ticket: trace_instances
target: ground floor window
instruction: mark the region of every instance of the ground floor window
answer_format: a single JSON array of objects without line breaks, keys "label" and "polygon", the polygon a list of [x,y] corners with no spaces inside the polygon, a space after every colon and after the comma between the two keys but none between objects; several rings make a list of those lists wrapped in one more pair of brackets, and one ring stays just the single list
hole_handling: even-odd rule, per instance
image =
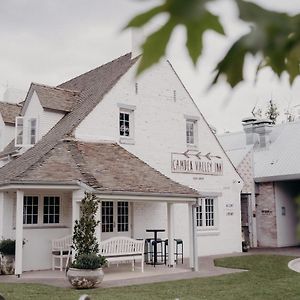
[{"label": "ground floor window", "polygon": [[60,224],[61,205],[59,196],[36,196],[38,195],[31,196],[25,195],[23,202],[23,224],[29,225],[56,224]]},{"label": "ground floor window", "polygon": [[101,208],[102,216],[101,218],[102,222],[102,232],[104,233],[123,232],[128,232],[129,230],[129,203],[125,201],[116,201],[118,202],[110,201],[102,201],[101,205],[102,209]]},{"label": "ground floor window", "polygon": [[200,229],[211,229],[216,228],[216,198],[201,198],[200,201],[199,205],[196,209],[196,219],[197,227]]},{"label": "ground floor window", "polygon": [[43,223],[46,224],[57,224],[59,223],[60,213],[60,197],[56,196],[46,196],[44,197],[43,212]]},{"label": "ground floor window", "polygon": [[38,196],[24,196],[23,215],[23,224],[37,224],[38,222]]}]

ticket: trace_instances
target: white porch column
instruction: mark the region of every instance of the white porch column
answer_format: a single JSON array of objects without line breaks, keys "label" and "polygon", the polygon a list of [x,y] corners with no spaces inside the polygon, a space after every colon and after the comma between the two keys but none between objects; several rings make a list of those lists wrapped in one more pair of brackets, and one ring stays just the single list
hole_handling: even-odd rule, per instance
[{"label": "white porch column", "polygon": [[96,234],[97,242],[100,243],[102,239],[101,234],[102,236],[102,232],[101,228],[102,230],[101,221],[101,215],[102,217],[101,210],[102,210],[101,201],[98,206],[97,215],[96,213],[96,218],[97,222],[99,220],[100,222],[96,228]]},{"label": "white porch column", "polygon": [[72,192],[72,234],[73,234],[75,222],[75,220],[79,220],[80,214],[80,203],[84,196],[84,192],[80,190],[78,190]]},{"label": "white porch column", "polygon": [[16,209],[16,241],[15,248],[16,246],[15,253],[15,274],[19,277],[22,273],[23,243],[23,204],[24,192],[20,190],[17,190]]},{"label": "white porch column", "polygon": [[174,204],[172,203],[167,203],[167,210],[168,228],[168,266],[171,267],[175,266],[174,249]]},{"label": "white porch column", "polygon": [[189,261],[189,265],[191,269],[194,269],[194,240],[193,223],[193,203],[189,203],[188,206],[188,212],[189,230],[189,248],[190,252]]},{"label": "white porch column", "polygon": [[4,223],[4,192],[0,192],[0,241],[3,238],[4,228],[3,229]]},{"label": "white porch column", "polygon": [[192,239],[193,257],[193,271],[197,271],[199,270],[198,261],[198,250],[197,231],[196,214],[196,209],[197,205],[193,205],[192,208]]}]

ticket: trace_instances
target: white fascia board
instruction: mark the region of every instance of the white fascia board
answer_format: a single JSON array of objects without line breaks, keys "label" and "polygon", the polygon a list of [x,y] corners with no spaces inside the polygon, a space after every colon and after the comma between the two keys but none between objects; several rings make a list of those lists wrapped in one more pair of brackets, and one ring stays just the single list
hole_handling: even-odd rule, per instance
[{"label": "white fascia board", "polygon": [[126,192],[123,193],[125,194],[104,194],[100,192],[98,192],[100,193],[95,195],[102,200],[118,200],[132,202],[162,202],[183,203],[196,203],[197,199],[196,197],[187,197],[181,196],[183,197],[169,196],[162,196],[164,195],[159,196],[155,196],[126,194]]},{"label": "white fascia board", "polygon": [[50,184],[10,184],[6,185],[0,186],[0,190],[2,191],[15,190],[28,190],[32,189],[45,190],[53,189],[58,190],[75,190],[80,189],[80,186],[77,184],[64,185]]}]

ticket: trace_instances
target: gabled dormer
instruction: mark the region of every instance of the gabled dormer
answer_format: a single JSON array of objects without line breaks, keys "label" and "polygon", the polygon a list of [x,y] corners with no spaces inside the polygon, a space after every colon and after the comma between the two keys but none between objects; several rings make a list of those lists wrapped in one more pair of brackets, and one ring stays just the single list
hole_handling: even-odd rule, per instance
[{"label": "gabled dormer", "polygon": [[15,137],[15,146],[27,148],[32,146],[37,142],[62,118],[71,111],[78,101],[79,92],[74,91],[32,83],[28,92],[20,115],[16,118]]}]

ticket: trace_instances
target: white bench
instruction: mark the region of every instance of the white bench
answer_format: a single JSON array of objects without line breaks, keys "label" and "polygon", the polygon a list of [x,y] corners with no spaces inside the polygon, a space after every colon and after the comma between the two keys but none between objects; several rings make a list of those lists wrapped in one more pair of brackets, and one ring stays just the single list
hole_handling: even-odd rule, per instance
[{"label": "white bench", "polygon": [[141,269],[143,273],[144,271],[144,240],[136,240],[131,238],[125,237],[114,237],[100,242],[99,247],[99,253],[106,258],[108,262],[128,261],[132,261],[132,271],[134,271],[135,263],[135,259],[140,257],[141,261]]},{"label": "white bench", "polygon": [[[52,240],[52,270],[54,270],[57,268],[59,268],[61,272],[63,269],[63,259],[64,259],[68,260],[70,256],[71,252],[72,241],[72,237],[73,236],[69,235],[64,237],[57,239]],[[60,265],[56,265],[56,260],[58,260],[59,264]]]}]

